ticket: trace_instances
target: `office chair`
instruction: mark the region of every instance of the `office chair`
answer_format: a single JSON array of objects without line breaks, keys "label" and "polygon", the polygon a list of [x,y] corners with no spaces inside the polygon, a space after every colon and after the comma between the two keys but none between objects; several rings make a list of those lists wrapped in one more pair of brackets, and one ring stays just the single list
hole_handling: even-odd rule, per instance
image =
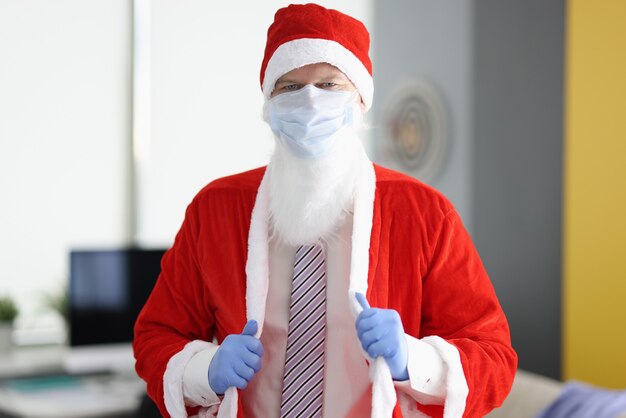
[{"label": "office chair", "polygon": [[144,394],[142,398],[141,403],[136,415],[136,418],[161,418],[162,416],[158,408],[151,398],[145,394]]}]

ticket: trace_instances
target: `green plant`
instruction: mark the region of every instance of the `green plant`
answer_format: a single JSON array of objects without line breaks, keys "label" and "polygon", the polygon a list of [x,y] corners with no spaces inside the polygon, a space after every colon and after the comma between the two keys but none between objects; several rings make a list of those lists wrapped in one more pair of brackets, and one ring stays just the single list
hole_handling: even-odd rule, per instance
[{"label": "green plant", "polygon": [[53,294],[49,294],[44,296],[44,305],[60,314],[62,318],[67,322],[69,318],[69,306],[68,293],[65,287],[60,292]]},{"label": "green plant", "polygon": [[0,322],[12,322],[18,314],[18,310],[13,300],[9,297],[0,297]]}]

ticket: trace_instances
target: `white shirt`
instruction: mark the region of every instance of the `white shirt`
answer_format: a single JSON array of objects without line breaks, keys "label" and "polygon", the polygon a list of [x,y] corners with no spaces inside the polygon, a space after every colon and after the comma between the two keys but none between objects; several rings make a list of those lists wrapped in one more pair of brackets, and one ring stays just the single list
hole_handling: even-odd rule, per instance
[{"label": "white shirt", "polygon": [[[348,215],[334,237],[325,241],[327,293],[324,398],[323,417],[367,417],[371,408],[371,384],[368,374],[369,370],[356,331],[355,324],[348,302],[348,284],[350,267],[352,216]],[[280,416],[280,407],[291,294],[291,283],[297,247],[287,246],[274,237],[269,244],[269,285],[263,329],[260,339],[264,347],[263,365],[245,390],[240,393],[246,418]],[[445,366],[438,352],[429,344],[407,335],[409,351],[409,381],[395,383],[396,388],[423,404],[443,404],[446,395]],[[187,404],[207,406],[218,403],[219,399],[208,384],[208,365],[219,346],[215,345],[208,349],[196,354],[186,366],[183,378],[183,393]]]}]

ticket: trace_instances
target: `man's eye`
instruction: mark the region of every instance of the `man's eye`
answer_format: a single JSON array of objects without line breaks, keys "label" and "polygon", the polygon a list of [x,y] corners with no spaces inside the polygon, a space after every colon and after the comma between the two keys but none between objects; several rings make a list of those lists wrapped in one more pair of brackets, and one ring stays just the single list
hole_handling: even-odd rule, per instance
[{"label": "man's eye", "polygon": [[289,91],[297,90],[299,89],[299,85],[297,84],[291,84],[284,86],[283,89]]},{"label": "man's eye", "polygon": [[326,82],[324,83],[320,83],[322,84],[318,87],[325,89],[331,89],[336,87],[337,85],[336,83],[330,82]]}]

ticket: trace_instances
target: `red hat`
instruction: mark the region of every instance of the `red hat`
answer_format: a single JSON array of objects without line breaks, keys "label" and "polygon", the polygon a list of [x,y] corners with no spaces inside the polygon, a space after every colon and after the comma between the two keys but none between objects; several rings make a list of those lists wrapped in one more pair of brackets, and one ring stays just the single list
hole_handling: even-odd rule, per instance
[{"label": "red hat", "polygon": [[276,82],[281,76],[294,69],[310,64],[325,62],[337,67],[350,79],[359,92],[367,109],[371,106],[373,95],[372,65],[368,55],[369,45],[369,34],[363,23],[336,10],[328,9],[316,4],[305,4],[303,5],[290,5],[277,11],[273,24],[269,27],[265,52],[260,73],[261,88],[267,101],[270,97]]}]

